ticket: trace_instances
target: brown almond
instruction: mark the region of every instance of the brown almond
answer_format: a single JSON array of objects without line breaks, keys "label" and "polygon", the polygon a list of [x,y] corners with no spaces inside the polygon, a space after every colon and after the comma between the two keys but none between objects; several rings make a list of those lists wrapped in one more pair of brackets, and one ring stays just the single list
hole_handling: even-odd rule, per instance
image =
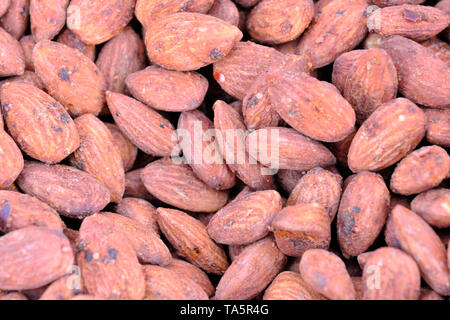
[{"label": "brown almond", "polygon": [[426,137],[430,143],[440,145],[444,147],[450,147],[450,109],[425,109],[424,111],[427,119],[427,123],[426,130],[427,128]]},{"label": "brown almond", "polygon": [[3,77],[19,75],[23,75],[25,68],[25,59],[24,52],[20,43],[6,31],[2,28],[0,28],[0,76]]},{"label": "brown almond", "polygon": [[26,35],[21,38],[19,42],[20,42],[24,54],[25,64],[25,70],[34,71],[34,66],[32,60],[32,52],[34,47],[36,43],[32,35]]},{"label": "brown almond", "polygon": [[264,292],[263,300],[324,300],[325,298],[313,290],[306,284],[298,273],[289,271],[284,271],[279,274],[272,282],[268,288]]},{"label": "brown almond", "polygon": [[448,67],[450,67],[450,44],[447,43],[438,39],[437,37],[434,37],[422,43],[421,44],[434,52],[436,56],[438,56],[441,60],[445,62]]},{"label": "brown almond", "polygon": [[5,188],[10,186],[16,179],[22,170],[24,165],[23,155],[12,138],[0,127],[0,154],[2,157],[2,164],[0,168],[0,188]]},{"label": "brown almond", "polygon": [[96,49],[95,45],[90,45],[85,43],[76,35],[70,30],[68,29],[64,29],[59,35],[57,38],[57,42],[64,44],[70,47],[78,50],[88,57],[90,60],[94,61],[96,57]]},{"label": "brown almond", "polygon": [[0,17],[4,15],[8,10],[9,7],[11,3],[11,0],[1,0],[0,3]]},{"label": "brown almond", "polygon": [[110,132],[112,136],[114,143],[118,148],[123,162],[124,171],[126,172],[132,169],[134,164],[137,157],[138,151],[137,147],[133,145],[129,139],[122,133],[117,125],[110,123],[104,123]]},{"label": "brown almond", "polygon": [[422,193],[415,197],[411,203],[411,210],[418,214],[427,222],[431,225],[440,228],[446,228],[450,227],[450,189],[442,188],[437,189],[433,189]]},{"label": "brown almond", "polygon": [[299,181],[307,172],[306,171],[284,170],[282,169],[278,171],[277,176],[277,181],[281,188],[289,194],[293,191]]},{"label": "brown almond", "polygon": [[145,187],[141,179],[141,173],[144,169],[137,169],[127,172],[125,175],[125,191],[124,196],[138,198],[148,200],[153,200],[156,198],[150,194]]},{"label": "brown almond", "polygon": [[28,25],[29,15],[30,0],[11,0],[10,5],[7,12],[1,17],[0,22],[1,27],[3,28],[15,38],[20,39],[23,35],[26,30]]},{"label": "brown almond", "polygon": [[67,275],[58,279],[48,286],[38,300],[69,300],[82,291],[73,286],[71,282],[73,275]]},{"label": "brown almond", "polygon": [[148,229],[152,229],[155,233],[159,233],[159,228],[156,219],[156,208],[149,202],[143,199],[135,198],[124,198],[116,205],[115,211],[119,214],[129,218],[138,223],[142,225]]},{"label": "brown almond", "polygon": [[30,0],[30,12],[31,32],[36,42],[46,39],[49,40],[53,39],[61,30],[64,26],[66,21],[66,10],[70,0]]},{"label": "brown almond", "polygon": [[216,17],[229,23],[230,24],[238,27],[240,18],[239,11],[237,7],[233,1],[229,0],[215,0],[212,6],[208,12],[208,16],[209,15]]}]

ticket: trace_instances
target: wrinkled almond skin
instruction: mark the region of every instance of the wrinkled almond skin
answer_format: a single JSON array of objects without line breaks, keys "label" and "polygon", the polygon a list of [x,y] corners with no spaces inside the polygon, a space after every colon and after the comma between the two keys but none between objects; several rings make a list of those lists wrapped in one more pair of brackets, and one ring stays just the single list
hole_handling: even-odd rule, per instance
[{"label": "wrinkled almond skin", "polygon": [[129,218],[138,223],[142,225],[148,229],[152,229],[155,233],[159,233],[159,228],[156,219],[156,208],[149,202],[143,199],[137,198],[130,198],[124,198],[116,205],[115,211],[119,214]]},{"label": "wrinkled almond skin", "polygon": [[427,222],[431,225],[440,228],[446,228],[450,227],[450,189],[442,188],[438,188],[440,189],[435,189],[424,192],[415,197],[411,203],[411,210],[418,214]]},{"label": "wrinkled almond skin", "polygon": [[335,164],[336,160],[333,154],[322,144],[300,134],[295,130],[290,128],[276,127],[255,130],[246,137],[246,149],[254,158],[264,165],[277,169],[287,169],[303,171],[312,169],[319,166],[324,167]]},{"label": "wrinkled almond skin", "polygon": [[284,271],[279,274],[265,291],[264,293],[263,300],[324,300],[325,298],[313,290],[306,284],[298,273],[290,271]]},{"label": "wrinkled almond skin", "polygon": [[105,185],[109,190],[111,197],[111,202],[118,203],[123,197],[125,186],[125,175],[121,155],[111,133],[108,129],[98,118],[91,114],[86,114],[79,117],[74,121],[80,136],[80,147],[70,156],[70,163],[79,169],[85,171]]},{"label": "wrinkled almond skin", "polygon": [[421,44],[434,52],[440,59],[446,63],[447,67],[450,67],[450,45],[447,43],[438,39],[437,37],[434,37],[422,43]]},{"label": "wrinkled almond skin", "polygon": [[31,85],[22,83],[14,82],[16,83],[7,83],[1,87],[1,96],[3,112],[6,124],[12,136],[25,153],[34,158],[50,164],[60,162],[78,148],[80,142],[78,132],[72,119],[63,107],[53,98],[41,90]]},{"label": "wrinkled almond skin", "polygon": [[269,91],[269,96],[273,106],[277,111],[283,120],[299,132],[313,139],[328,142],[336,142],[343,139],[352,132],[356,120],[354,111],[350,104],[342,97],[337,89],[332,85],[326,82],[318,80],[304,73],[293,76],[275,76],[271,77]]},{"label": "wrinkled almond skin", "polygon": [[266,43],[277,44],[287,42],[297,38],[309,25],[314,15],[314,3],[310,0],[262,0],[254,7],[248,16],[247,21],[247,28],[250,35],[253,39]]},{"label": "wrinkled almond skin", "polygon": [[208,296],[202,288],[195,282],[186,276],[171,270],[156,266],[146,265],[142,267],[145,278],[145,295],[144,300],[208,300]]},{"label": "wrinkled almond skin", "polygon": [[[212,122],[205,114],[198,110],[194,110],[181,113],[178,122],[177,128],[179,137],[181,132],[183,132],[183,137],[180,143],[184,156],[198,178],[214,189],[219,190],[224,190],[232,188],[236,182],[235,176],[224,162],[219,150],[217,143],[208,135],[214,132],[214,126]],[[210,151],[212,146],[214,151]],[[201,141],[196,140],[200,137]]]},{"label": "wrinkled almond skin", "polygon": [[278,192],[271,190],[264,190],[251,193],[229,203],[215,214],[210,221],[207,228],[209,234],[216,242],[231,245],[241,245],[250,244],[266,236],[269,232],[268,228],[275,214],[282,209],[281,197]]},{"label": "wrinkled almond skin", "polygon": [[59,35],[57,38],[57,42],[64,44],[70,47],[78,50],[88,57],[90,60],[94,61],[96,57],[96,50],[95,45],[90,45],[85,43],[76,35],[70,30],[68,29],[64,29]]},{"label": "wrinkled almond skin", "polygon": [[17,181],[18,186],[26,193],[37,198],[56,210],[61,214],[69,217],[81,219],[87,216],[102,210],[110,201],[110,195],[108,189],[100,182],[87,173],[72,167],[64,165],[48,165],[35,162],[26,162],[22,172]]},{"label": "wrinkled almond skin", "polygon": [[19,41],[21,45],[24,54],[25,64],[25,70],[34,71],[34,66],[32,60],[32,52],[34,47],[36,43],[32,35],[27,35],[22,37]]},{"label": "wrinkled almond skin", "polygon": [[125,26],[129,23],[133,16],[134,8],[136,0],[114,0],[94,2],[87,0],[72,0],[67,10],[67,27],[79,37],[84,43],[97,45],[104,42],[112,38],[121,32]]},{"label": "wrinkled almond skin", "polygon": [[381,48],[387,51],[391,57],[397,70],[399,79],[399,92],[404,96],[414,102],[430,107],[441,108],[445,108],[450,106],[450,68],[429,49],[409,39],[399,36],[392,36],[383,41]]},{"label": "wrinkled almond skin", "polygon": [[3,28],[15,38],[20,39],[23,35],[28,25],[30,0],[11,0],[10,5],[6,14],[1,17],[0,22],[0,26]]},{"label": "wrinkled almond skin", "polygon": [[228,269],[228,263],[226,255],[222,248],[215,244],[207,233],[205,225],[198,220],[181,211],[169,209],[157,208],[157,218],[158,224],[162,232],[173,246],[185,259],[209,273],[222,274]]},{"label": "wrinkled almond skin", "polygon": [[2,160],[2,164],[0,168],[0,188],[5,188],[10,186],[16,179],[22,171],[24,165],[24,161],[23,156],[20,150],[14,141],[4,130],[0,128],[0,156]]},{"label": "wrinkled almond skin", "polygon": [[229,0],[215,0],[212,6],[208,12],[208,16],[209,15],[216,17],[229,23],[230,24],[238,27],[240,18],[239,11],[237,7],[233,1]]},{"label": "wrinkled almond skin", "polygon": [[440,145],[444,147],[450,147],[450,109],[425,109],[424,111],[427,119],[427,123],[426,130],[427,128],[426,137],[430,143]]},{"label": "wrinkled almond skin", "polygon": [[217,61],[221,59],[228,54],[233,47],[242,37],[242,32],[236,27],[227,23],[220,19],[211,16],[195,13],[184,12],[173,14],[152,22],[147,28],[152,31],[146,33],[145,43],[150,60],[167,69],[182,71],[186,71],[195,70]]},{"label": "wrinkled almond skin", "polygon": [[2,77],[20,75],[24,74],[25,66],[25,58],[23,50],[21,44],[4,29],[0,27],[0,76]]},{"label": "wrinkled almond skin", "polygon": [[78,50],[57,42],[43,40],[36,44],[33,50],[33,61],[36,72],[42,80],[50,94],[68,109],[69,113],[73,116],[78,116],[87,113],[98,115],[104,105],[105,99],[104,91],[105,89],[105,82],[101,73],[93,62]]},{"label": "wrinkled almond skin", "polygon": [[70,0],[30,0],[30,12],[31,32],[36,42],[46,39],[49,40],[53,39],[61,30],[64,26],[66,21],[66,10]]},{"label": "wrinkled almond skin", "polygon": [[343,193],[338,213],[337,225],[338,237],[339,242],[342,252],[345,257],[356,256],[366,251],[373,243],[381,231],[385,223],[389,209],[390,197],[389,192],[381,176],[371,172],[360,172],[353,178],[345,189]]},{"label": "wrinkled almond skin", "polygon": [[60,278],[52,283],[48,286],[38,300],[68,300],[74,297],[77,293],[81,293],[81,290],[77,289],[71,282],[72,275],[67,275]]},{"label": "wrinkled almond skin", "polygon": [[5,235],[0,238],[0,289],[5,290],[25,290],[38,288],[50,283],[67,273],[73,264],[74,256],[68,240],[61,232],[41,227],[32,226],[11,232]]},{"label": "wrinkled almond skin", "polygon": [[127,96],[121,94],[108,91],[106,95],[107,99],[107,104],[116,124],[117,124],[124,135],[136,146],[147,154],[158,156],[167,156],[171,155],[177,141],[173,126],[169,121],[157,112],[138,101]]},{"label": "wrinkled almond skin", "polygon": [[331,239],[331,229],[329,216],[325,208],[315,203],[311,204],[300,204],[286,207],[276,214],[271,224],[270,229],[274,234],[276,242],[278,247],[285,255],[299,257],[303,255],[307,250],[317,248],[328,249]]},{"label": "wrinkled almond skin", "polygon": [[77,263],[81,270],[82,281],[87,293],[91,294],[103,299],[134,299],[139,300],[143,298],[145,294],[145,281],[144,274],[133,247],[126,237],[113,224],[109,223],[109,219],[101,214],[96,214],[83,220],[80,229],[80,236],[79,251],[77,255]]},{"label": "wrinkled almond skin", "polygon": [[172,259],[172,262],[168,265],[165,268],[175,272],[188,278],[189,278],[199,285],[205,292],[209,296],[213,296],[215,289],[210,280],[207,274],[199,268],[192,264],[182,260],[178,259]]},{"label": "wrinkled almond skin", "polygon": [[215,299],[220,300],[249,300],[255,297],[264,290],[264,289],[275,277],[282,269],[286,263],[286,258],[276,246],[274,241],[270,236],[256,242],[245,248],[242,252],[233,262],[222,277],[216,289]]},{"label": "wrinkled almond skin", "polygon": [[151,163],[142,171],[141,176],[142,181],[149,192],[160,200],[166,203],[181,209],[196,212],[215,212],[224,206],[228,199],[228,193],[224,191],[218,191],[213,189],[197,178],[189,166],[182,164],[176,164],[169,158],[164,158]]},{"label": "wrinkled almond skin", "polygon": [[[362,285],[363,291],[363,300],[418,300],[420,293],[420,283],[421,279],[419,269],[415,261],[407,254],[402,251],[395,248],[383,247],[371,253],[364,265],[362,282],[367,285]],[[375,272],[379,278],[374,281]]]},{"label": "wrinkled almond skin", "polygon": [[256,159],[252,158],[245,149],[245,134],[247,130],[241,115],[234,109],[223,101],[217,100],[213,107],[214,113],[214,126],[216,130],[217,139],[220,150],[225,162],[231,170],[235,173],[237,178],[241,180],[252,189],[259,190],[274,189],[274,179],[272,173],[269,169],[257,163]]},{"label": "wrinkled almond skin", "polygon": [[129,139],[122,133],[117,125],[110,123],[104,123],[110,132],[112,136],[114,143],[118,148],[123,162],[124,171],[126,172],[132,169],[136,159],[138,151],[137,147],[133,145]]},{"label": "wrinkled almond skin", "polygon": [[206,78],[200,74],[195,72],[184,72],[168,70],[157,66],[150,66],[142,70],[129,75],[126,80],[127,88],[135,98],[148,105],[156,109],[171,112],[180,112],[192,110],[198,108],[204,100],[208,87],[208,82]]},{"label": "wrinkled almond skin", "polygon": [[372,114],[362,125],[357,132],[351,144],[348,155],[348,164],[350,169],[354,172],[359,172],[364,170],[377,171],[388,167],[402,159],[416,147],[425,135],[425,130],[426,120],[424,112],[413,103],[405,98],[398,98],[384,104],[375,110]]},{"label": "wrinkled almond skin", "polygon": [[423,278],[430,287],[439,294],[446,295],[450,295],[450,275],[447,263],[446,250],[443,243],[432,228],[421,218],[413,212],[398,204],[392,211],[388,220],[385,231],[385,235],[386,243],[391,247],[399,248],[409,254],[415,260],[419,267]]},{"label": "wrinkled almond skin", "polygon": [[371,0],[371,3],[380,7],[384,7],[401,5],[406,4],[415,4],[417,5],[422,3],[426,1],[424,0]]},{"label": "wrinkled almond skin", "polygon": [[64,224],[57,212],[46,204],[31,196],[13,191],[0,190],[0,230],[5,233],[10,232],[15,230],[32,226],[44,227],[61,232],[63,231]]},{"label": "wrinkled almond skin", "polygon": [[340,258],[331,252],[321,249],[312,249],[305,252],[302,257],[300,263],[299,268],[301,276],[306,283],[314,290],[319,293],[332,300],[355,300],[355,290],[351,279],[344,263]]},{"label": "wrinkled almond skin", "polygon": [[314,69],[322,67],[334,61],[339,55],[356,47],[364,38],[367,32],[366,21],[366,10],[368,5],[367,0],[321,0],[315,3],[315,14],[313,21],[308,29],[301,38],[297,49],[299,53],[308,57]]},{"label": "wrinkled almond skin", "polygon": [[438,146],[427,146],[416,150],[402,160],[396,167],[391,177],[390,187],[393,192],[404,195],[418,194],[419,193],[438,186],[446,177],[450,169],[450,158],[445,149]]},{"label": "wrinkled almond skin", "polygon": [[321,168],[314,168],[300,178],[292,191],[287,201],[287,205],[290,206],[303,203],[308,204],[316,203],[322,206],[328,214],[330,221],[334,220],[339,204],[342,192],[342,177],[328,170]]},{"label": "wrinkled almond skin", "polygon": [[141,199],[149,200],[153,200],[156,198],[150,194],[145,187],[141,179],[141,173],[144,169],[137,169],[127,172],[125,175],[125,191],[124,196],[129,197],[133,197]]},{"label": "wrinkled almond skin", "polygon": [[449,22],[449,18],[445,12],[436,8],[429,6],[425,6],[404,4],[404,5],[388,7],[373,11],[367,20],[368,30],[384,36],[398,35],[406,37],[416,41],[424,41],[438,34],[448,26]]},{"label": "wrinkled almond skin", "polygon": [[384,50],[378,49],[371,49],[367,50],[356,50],[345,53],[338,57],[333,66],[333,83],[340,91],[353,107],[356,111],[357,119],[361,123],[368,118],[379,105],[395,98],[397,94],[398,82],[396,69],[390,57]]},{"label": "wrinkled almond skin", "polygon": [[277,181],[281,188],[289,194],[291,194],[295,188],[300,179],[307,173],[306,171],[284,170],[283,169],[278,171],[277,176]]}]

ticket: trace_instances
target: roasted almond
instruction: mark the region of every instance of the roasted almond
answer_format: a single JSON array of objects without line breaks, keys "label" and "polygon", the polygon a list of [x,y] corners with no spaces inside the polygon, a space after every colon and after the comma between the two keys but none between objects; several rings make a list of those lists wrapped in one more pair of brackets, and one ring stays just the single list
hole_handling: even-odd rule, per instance
[{"label": "roasted almond", "polygon": [[31,32],[36,42],[46,39],[49,40],[53,39],[61,30],[64,26],[66,21],[66,11],[69,4],[69,0],[30,0],[30,12]]},{"label": "roasted almond", "polygon": [[117,213],[129,218],[138,223],[142,225],[148,229],[152,229],[155,233],[159,233],[159,228],[156,219],[156,208],[149,202],[143,199],[135,198],[123,198],[117,205],[115,209]]},{"label": "roasted almond", "polygon": [[25,58],[23,50],[21,44],[3,28],[0,28],[0,76],[2,77],[18,75],[23,75],[25,68]]},{"label": "roasted almond", "polygon": [[289,271],[284,271],[279,274],[265,291],[264,293],[263,300],[324,300],[325,298],[313,290],[306,284],[298,273]]},{"label": "roasted almond", "polygon": [[126,172],[132,169],[136,159],[138,151],[137,147],[133,145],[129,139],[122,133],[117,125],[110,123],[104,123],[110,132],[112,136],[114,143],[118,148],[123,162],[124,171]]},{"label": "roasted almond", "polygon": [[230,24],[238,27],[239,25],[240,16],[239,11],[237,7],[233,1],[229,0],[214,0],[212,6],[208,12],[208,16],[209,15],[216,17],[229,23]]},{"label": "roasted almond", "polygon": [[450,109],[425,109],[424,111],[427,119],[427,123],[426,128],[427,129],[426,136],[427,139],[430,143],[440,145],[444,147],[450,147]]},{"label": "roasted almond", "polygon": [[450,189],[442,188],[434,189],[422,193],[415,197],[411,203],[411,209],[420,216],[427,222],[431,225],[440,228],[446,228],[450,227]]},{"label": "roasted almond", "polygon": [[34,66],[32,60],[32,52],[34,47],[36,43],[32,35],[26,35],[21,38],[19,42],[20,42],[24,54],[25,64],[25,70],[34,71]]},{"label": "roasted almond", "polygon": [[0,168],[0,188],[5,188],[10,186],[16,179],[22,170],[24,165],[23,155],[12,138],[0,127],[0,153],[2,160],[2,165]]},{"label": "roasted almond", "polygon": [[96,49],[95,45],[90,45],[85,43],[76,35],[70,30],[68,29],[64,29],[59,35],[57,38],[57,42],[64,44],[70,47],[78,50],[88,57],[90,60],[94,61],[96,57]]},{"label": "roasted almond", "polygon": [[26,30],[28,25],[29,15],[30,0],[11,0],[10,5],[7,12],[1,17],[0,22],[1,27],[3,28],[15,38],[20,39],[23,35]]}]

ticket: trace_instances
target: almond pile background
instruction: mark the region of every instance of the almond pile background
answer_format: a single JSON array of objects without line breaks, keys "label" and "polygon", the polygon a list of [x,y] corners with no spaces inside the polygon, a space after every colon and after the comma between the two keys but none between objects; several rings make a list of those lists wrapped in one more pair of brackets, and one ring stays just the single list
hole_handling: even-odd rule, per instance
[{"label": "almond pile background", "polygon": [[[344,299],[447,299],[450,295],[450,67],[450,0],[156,0],[0,0],[0,209],[0,295],[2,300],[49,299],[181,299],[185,300],[228,299],[278,299],[301,300]],[[182,141],[207,135],[211,130],[225,137],[201,142],[201,162],[194,161],[196,150]],[[231,130],[251,131],[235,140],[223,134]],[[278,153],[276,167],[264,157],[276,148]],[[225,154],[242,155],[244,161],[229,161]],[[253,143],[274,136],[270,143]],[[186,162],[174,161],[173,156],[183,156]],[[212,144],[218,152],[206,152]],[[280,169],[273,176],[269,169]]]}]

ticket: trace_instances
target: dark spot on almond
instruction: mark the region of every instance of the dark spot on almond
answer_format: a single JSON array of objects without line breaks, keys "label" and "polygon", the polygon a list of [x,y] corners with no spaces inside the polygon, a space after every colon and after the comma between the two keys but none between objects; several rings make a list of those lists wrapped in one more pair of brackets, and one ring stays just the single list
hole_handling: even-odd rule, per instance
[{"label": "dark spot on almond", "polygon": [[70,81],[70,76],[69,72],[67,68],[63,68],[63,70],[62,68],[58,74],[59,78],[64,81]]},{"label": "dark spot on almond", "polygon": [[85,261],[87,262],[91,262],[93,259],[93,255],[91,250],[87,249],[85,252]]},{"label": "dark spot on almond", "polygon": [[342,222],[342,229],[343,233],[347,236],[351,234],[354,226],[354,218],[348,211],[344,211],[342,214],[341,218]]},{"label": "dark spot on almond", "polygon": [[223,58],[223,53],[218,50],[215,48],[211,50],[209,56],[213,61],[215,61],[219,60]]},{"label": "dark spot on almond", "polygon": [[8,201],[5,201],[1,209],[0,210],[0,230],[5,231],[7,227],[11,209],[9,204]]}]

